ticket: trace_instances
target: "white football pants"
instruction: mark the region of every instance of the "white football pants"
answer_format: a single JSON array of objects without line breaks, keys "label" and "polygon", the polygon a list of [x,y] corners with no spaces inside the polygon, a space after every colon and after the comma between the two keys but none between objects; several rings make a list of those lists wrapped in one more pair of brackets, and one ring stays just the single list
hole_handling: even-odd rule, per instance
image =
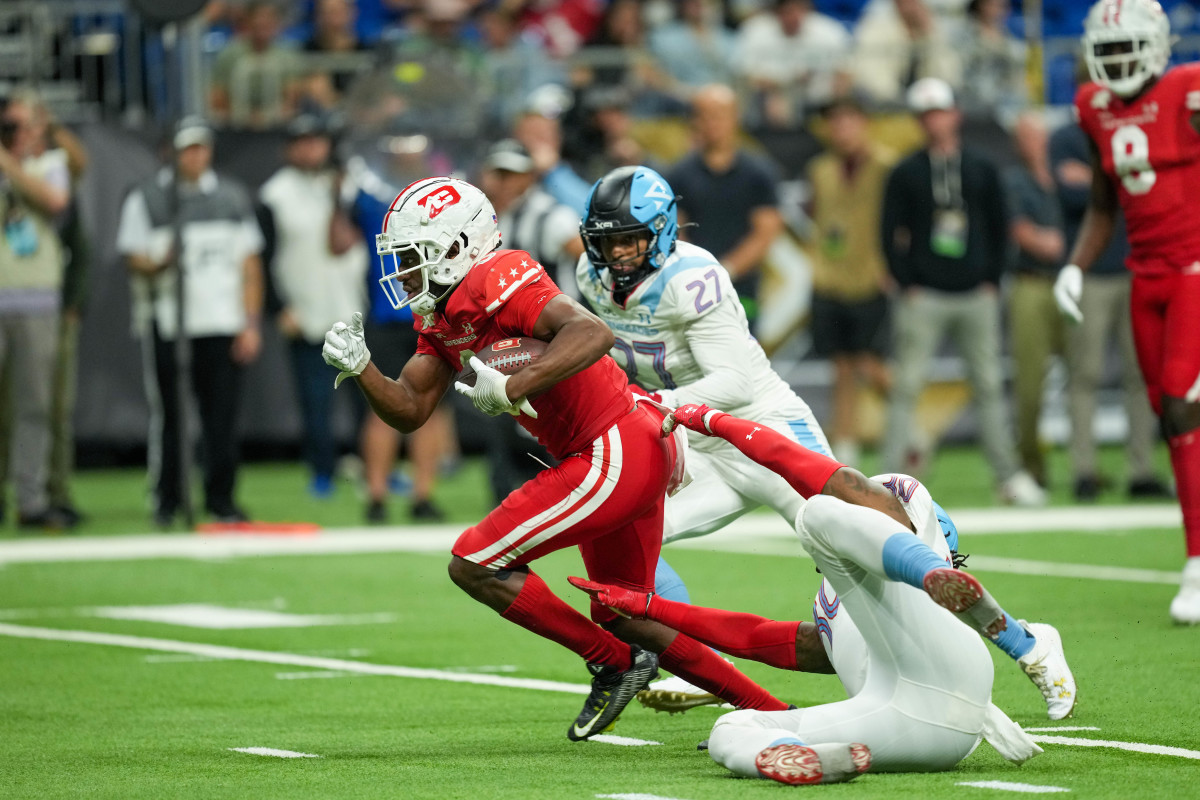
[{"label": "white football pants", "polygon": [[[805,501],[780,475],[756,463],[724,440],[706,437],[698,439],[693,436],[686,458],[687,470],[692,479],[691,483],[666,500],[664,525],[664,543],[701,536],[718,530],[751,510],[764,506],[772,508],[792,525]],[[761,423],[811,450],[832,457],[832,452],[822,430],[811,412],[793,419],[768,421]]]},{"label": "white football pants", "polygon": [[861,690],[845,701],[795,710],[768,712],[745,710],[725,714],[714,724],[709,743],[710,757],[741,776],[758,777],[754,757],[780,738],[796,738],[805,743],[864,743],[872,750],[872,771],[934,771],[950,769],[972,751],[980,739],[990,699],[993,677],[992,659],[978,634],[931,600],[923,591],[885,577],[881,549],[891,535],[908,530],[882,513],[822,495],[809,499],[796,523],[802,543],[837,596],[831,619],[831,659],[839,671],[865,661]]}]

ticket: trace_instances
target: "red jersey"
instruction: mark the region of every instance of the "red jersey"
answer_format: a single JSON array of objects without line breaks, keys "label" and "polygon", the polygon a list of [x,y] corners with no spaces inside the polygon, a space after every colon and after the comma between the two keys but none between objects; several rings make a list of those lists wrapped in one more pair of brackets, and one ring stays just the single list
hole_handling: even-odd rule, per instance
[{"label": "red jersey", "polygon": [[1131,250],[1128,265],[1132,271],[1146,273],[1179,270],[1200,261],[1200,226],[1195,219],[1200,198],[1200,136],[1191,125],[1192,114],[1200,110],[1200,63],[1173,67],[1142,95],[1128,102],[1093,82],[1080,87],[1075,102],[1080,124],[1098,148],[1103,170],[1115,184],[1126,221]]},{"label": "red jersey", "polygon": [[[437,356],[459,372],[473,354],[499,340],[531,335],[538,318],[548,301],[562,293],[535,258],[523,251],[497,250],[470,269],[465,278],[451,293],[432,327],[424,328],[420,316],[413,323],[419,334],[417,352]],[[580,451],[631,410],[633,402],[626,375],[607,354],[598,361],[529,400],[539,416],[537,420],[522,414],[517,420],[557,458]]]}]

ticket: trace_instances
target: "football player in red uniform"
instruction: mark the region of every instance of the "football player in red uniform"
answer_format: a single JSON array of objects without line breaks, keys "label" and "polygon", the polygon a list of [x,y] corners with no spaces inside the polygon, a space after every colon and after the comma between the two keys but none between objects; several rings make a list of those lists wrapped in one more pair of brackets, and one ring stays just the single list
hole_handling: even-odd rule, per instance
[{"label": "football player in red uniform", "polygon": [[1059,306],[1065,315],[1081,321],[1082,274],[1101,253],[1110,237],[1118,204],[1125,216],[1130,244],[1128,266],[1132,273],[1131,315],[1137,355],[1150,398],[1168,444],[1182,509],[1188,556],[1179,593],[1170,606],[1171,617],[1180,624],[1200,624],[1200,336],[1196,335],[1196,320],[1200,318],[1200,232],[1194,204],[1200,203],[1200,63],[1166,68],[1170,55],[1169,21],[1155,0],[1099,0],[1085,18],[1084,54],[1093,82],[1080,88],[1075,101],[1079,121],[1092,143],[1093,180],[1089,206],[1068,263],[1060,272],[1053,289]]},{"label": "football player in red uniform", "polygon": [[[382,284],[396,307],[412,306],[420,339],[417,351],[396,379],[385,376],[370,361],[358,314],[350,325],[337,323],[327,335],[323,356],[345,376],[354,376],[374,411],[393,427],[408,433],[424,424],[460,369],[470,364],[477,376],[473,387],[460,382],[455,386],[487,415],[512,414],[561,462],[525,484],[456,541],[448,572],[459,587],[512,622],[565,646],[586,659],[593,676],[591,695],[567,735],[575,741],[602,732],[662,666],[741,708],[782,709],[784,705],[707,647],[658,623],[626,619],[593,602],[589,621],[554,594],[527,565],[544,554],[577,545],[591,579],[641,591],[652,591],[661,542],[665,499],[678,457],[675,442],[660,438],[661,412],[633,401],[624,372],[607,355],[614,337],[605,323],[561,292],[540,264],[524,251],[502,250],[494,210],[481,191],[465,181],[432,177],[410,184],[395,199],[376,242],[383,264]],[[530,365],[508,376],[490,368],[473,355],[499,340],[525,336],[548,342],[545,352]]]}]

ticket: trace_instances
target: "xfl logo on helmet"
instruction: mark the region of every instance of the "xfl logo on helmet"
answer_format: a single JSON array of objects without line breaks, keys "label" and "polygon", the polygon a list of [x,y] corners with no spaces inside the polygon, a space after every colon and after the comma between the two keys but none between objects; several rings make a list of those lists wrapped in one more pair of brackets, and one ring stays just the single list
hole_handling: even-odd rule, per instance
[{"label": "xfl logo on helmet", "polygon": [[418,205],[426,209],[430,220],[439,215],[444,209],[457,203],[461,200],[461,196],[453,186],[444,186],[424,196],[417,201]]}]

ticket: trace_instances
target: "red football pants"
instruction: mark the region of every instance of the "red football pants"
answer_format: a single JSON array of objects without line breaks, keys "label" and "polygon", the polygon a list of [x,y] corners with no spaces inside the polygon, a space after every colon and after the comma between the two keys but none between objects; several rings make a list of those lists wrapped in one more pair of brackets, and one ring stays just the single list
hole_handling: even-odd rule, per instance
[{"label": "red football pants", "polygon": [[1200,321],[1200,274],[1173,271],[1150,275],[1135,274],[1132,282],[1131,301],[1131,318],[1136,350],[1152,407],[1157,415],[1162,414],[1162,397],[1165,395],[1200,402],[1200,335],[1196,334]]},{"label": "red football pants", "polygon": [[[474,563],[499,569],[527,563],[546,554],[570,546],[579,546],[589,579],[640,591],[651,591],[661,544],[665,494],[676,456],[673,439],[660,436],[661,413],[639,404],[582,452],[567,457],[560,465],[543,471],[514,492],[478,524],[463,533],[452,548],[453,554]],[[613,612],[593,602],[591,610],[592,620],[603,622],[616,618]]]}]

